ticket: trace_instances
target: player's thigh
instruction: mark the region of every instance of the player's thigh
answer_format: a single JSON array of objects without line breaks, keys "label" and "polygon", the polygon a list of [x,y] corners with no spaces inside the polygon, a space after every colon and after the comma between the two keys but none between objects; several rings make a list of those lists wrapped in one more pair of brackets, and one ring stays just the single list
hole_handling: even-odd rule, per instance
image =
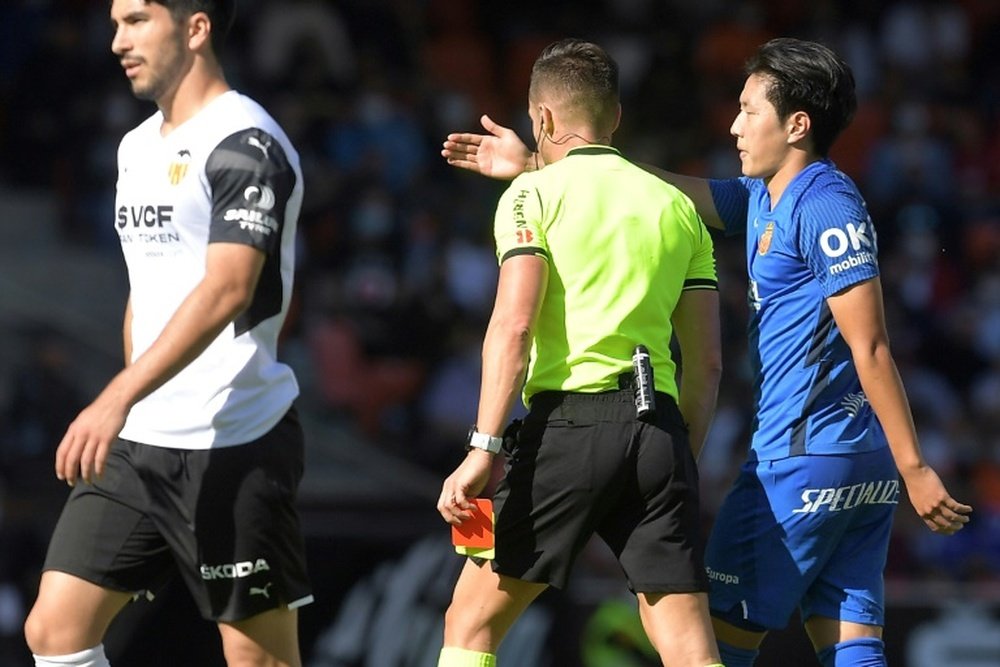
[{"label": "player's thigh", "polygon": [[166,543],[154,524],[141,509],[146,502],[141,480],[133,464],[134,445],[118,440],[109,455],[104,475],[91,484],[79,484],[71,492],[53,531],[45,561],[37,599],[24,628],[29,645],[40,654],[65,654],[89,648],[99,643],[110,621],[135,593],[153,587],[168,577],[175,569]]},{"label": "player's thigh", "polygon": [[469,558],[465,564],[454,589],[452,600],[445,617],[445,645],[475,647],[480,650],[492,652],[514,622],[534,599],[547,588],[546,584],[525,581],[499,574],[493,571],[488,562],[477,563]]},{"label": "player's thigh", "polygon": [[104,588],[73,575],[55,570],[49,570],[42,573],[37,597],[33,607],[25,622],[25,639],[31,651],[39,655],[63,655],[84,650],[100,643],[110,623],[131,598],[131,594]]},{"label": "player's thigh", "polygon": [[661,656],[671,656],[671,664],[700,666],[719,661],[709,615],[706,593],[645,594],[641,593],[637,595],[642,623],[649,638]]},{"label": "player's thigh", "polygon": [[111,450],[103,477],[91,484],[77,484],[68,498],[51,536],[43,569],[69,573],[103,588],[129,593],[151,588],[174,573],[174,563],[165,538],[148,514],[149,504],[146,489],[136,462],[143,446],[119,440]]},{"label": "player's thigh", "polygon": [[718,641],[740,649],[751,650],[759,648],[767,633],[766,631],[749,630],[735,625],[719,618],[712,616],[711,621],[714,635]]},{"label": "player's thigh", "polygon": [[298,609],[276,608],[239,621],[227,622],[220,622],[218,626],[228,667],[300,667],[301,661],[298,639]]},{"label": "player's thigh", "polygon": [[801,489],[811,485],[809,456],[777,461],[749,462],[744,465],[718,512],[708,540],[705,561],[710,584],[710,608],[713,616],[738,628],[753,633],[785,627],[801,600],[815,573],[825,560],[841,529],[837,515],[797,513],[790,499],[800,497]]},{"label": "player's thigh", "polygon": [[900,488],[894,462],[888,449],[849,456],[853,470],[851,479],[859,480],[843,488],[851,489],[840,495],[850,500],[836,504],[837,512],[848,522],[824,564],[803,596],[800,613],[805,620],[816,616],[864,626],[878,627],[884,625],[884,587],[883,576]]},{"label": "player's thigh", "polygon": [[554,397],[554,406],[547,406],[544,400],[533,400],[533,409],[520,428],[516,441],[508,451],[504,477],[499,483],[493,499],[496,522],[496,555],[493,569],[509,577],[564,587],[576,558],[594,531],[600,478],[607,473],[601,459],[608,448],[605,435],[608,425],[594,419],[591,397],[572,395]]},{"label": "player's thigh", "polygon": [[186,453],[187,476],[173,493],[187,499],[186,513],[195,517],[193,526],[169,505],[156,505],[154,517],[170,541],[183,578],[203,617],[217,621],[232,622],[253,617],[272,609],[295,608],[311,602],[312,594],[305,561],[305,546],[296,505],[297,488],[302,469],[303,445],[297,422],[284,420],[259,440],[244,445]]},{"label": "player's thigh", "polygon": [[643,424],[636,429],[632,445],[634,451],[627,464],[628,472],[616,486],[614,497],[606,501],[611,508],[597,531],[617,556],[633,591],[649,593],[686,593],[705,592],[709,589],[703,561],[704,547],[701,535],[702,525],[699,507],[699,484],[696,466],[685,437],[658,427]]},{"label": "player's thigh", "polygon": [[883,633],[881,626],[849,622],[838,619],[814,615],[805,621],[804,626],[814,648],[817,652],[841,642],[864,638],[876,638],[881,639]]}]

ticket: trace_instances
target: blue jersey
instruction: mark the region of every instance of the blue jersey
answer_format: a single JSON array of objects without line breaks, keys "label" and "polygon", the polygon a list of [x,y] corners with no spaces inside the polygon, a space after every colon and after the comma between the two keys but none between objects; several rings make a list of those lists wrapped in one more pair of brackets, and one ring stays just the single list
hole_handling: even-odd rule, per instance
[{"label": "blue jersey", "polygon": [[750,457],[763,461],[807,454],[839,454],[865,452],[888,446],[883,431],[861,387],[851,354],[825,300],[843,289],[878,276],[876,233],[864,202],[854,183],[828,160],[811,163],[790,182],[773,211],[767,187],[761,179],[744,178],[710,181],[714,203],[728,233],[745,232],[750,303],[749,349],[754,379],[755,413]]}]

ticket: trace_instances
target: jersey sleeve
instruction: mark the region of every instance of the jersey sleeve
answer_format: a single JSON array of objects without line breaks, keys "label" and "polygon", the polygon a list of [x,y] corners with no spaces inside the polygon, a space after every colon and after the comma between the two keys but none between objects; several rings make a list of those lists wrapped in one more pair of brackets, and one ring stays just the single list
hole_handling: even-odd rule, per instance
[{"label": "jersey sleeve", "polygon": [[683,285],[683,290],[705,289],[712,290],[718,290],[718,284],[713,241],[707,229],[700,219],[696,219],[695,224],[694,250]]},{"label": "jersey sleeve", "polygon": [[715,207],[718,214],[723,222],[725,234],[729,236],[746,233],[746,228],[750,194],[749,179],[745,177],[726,179],[709,179],[709,186]]},{"label": "jersey sleeve", "polygon": [[543,226],[541,196],[536,186],[527,179],[520,177],[513,181],[508,189],[502,194],[497,207],[494,222],[494,234],[500,263],[512,256],[527,254],[548,258],[549,254]]},{"label": "jersey sleeve", "polygon": [[213,150],[206,163],[206,176],[212,192],[212,214],[208,242],[228,242],[249,245],[270,254],[278,247],[284,224],[284,213],[294,188],[297,176],[279,142],[266,132],[258,128],[250,128],[230,135]]},{"label": "jersey sleeve", "polygon": [[803,200],[797,213],[799,249],[802,256],[822,288],[824,295],[828,297],[847,287],[878,276],[877,249],[876,233],[863,201],[858,194],[840,188],[816,190],[813,195]]}]

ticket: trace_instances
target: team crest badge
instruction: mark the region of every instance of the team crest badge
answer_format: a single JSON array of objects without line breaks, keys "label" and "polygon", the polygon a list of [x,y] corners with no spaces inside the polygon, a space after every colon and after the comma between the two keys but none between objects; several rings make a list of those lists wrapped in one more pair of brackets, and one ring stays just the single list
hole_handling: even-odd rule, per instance
[{"label": "team crest badge", "polygon": [[766,254],[770,247],[772,239],[774,227],[773,222],[767,224],[758,241],[758,253],[762,255]]},{"label": "team crest badge", "polygon": [[191,159],[191,155],[190,151],[186,149],[181,149],[177,154],[169,166],[168,173],[169,179],[171,184],[176,186],[183,180],[186,175]]}]

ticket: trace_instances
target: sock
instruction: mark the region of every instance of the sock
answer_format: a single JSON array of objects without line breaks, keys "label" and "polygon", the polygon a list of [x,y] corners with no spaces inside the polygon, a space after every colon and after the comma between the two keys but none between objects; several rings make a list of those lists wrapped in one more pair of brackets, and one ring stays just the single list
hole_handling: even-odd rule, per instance
[{"label": "sock", "polygon": [[56,656],[45,656],[33,655],[35,667],[111,667],[104,653],[103,643],[94,647],[76,653]]},{"label": "sock", "polygon": [[759,649],[744,649],[736,647],[717,639],[717,645],[719,649],[721,659],[725,667],[752,667],[756,658],[759,653]]},{"label": "sock", "polygon": [[884,653],[884,644],[881,639],[870,637],[850,640],[830,646],[818,652],[817,656],[824,667],[885,667],[887,664]]},{"label": "sock", "polygon": [[496,657],[494,654],[478,652],[455,647],[443,647],[441,651],[438,663],[438,667],[496,667]]}]

